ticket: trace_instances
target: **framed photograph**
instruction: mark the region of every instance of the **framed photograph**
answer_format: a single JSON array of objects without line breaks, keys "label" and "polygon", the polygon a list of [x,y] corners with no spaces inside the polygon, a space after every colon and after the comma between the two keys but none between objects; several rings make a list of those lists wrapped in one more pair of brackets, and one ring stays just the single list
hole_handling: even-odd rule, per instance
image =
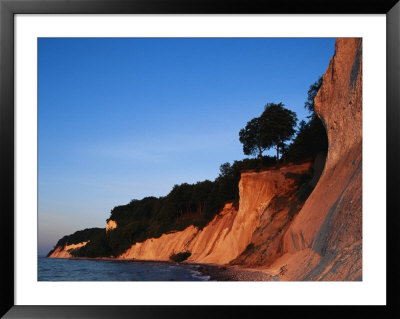
[{"label": "framed photograph", "polygon": [[344,6],[329,0],[323,3],[288,1],[281,3],[236,2],[231,4],[179,1],[1,1],[1,89],[0,124],[2,181],[5,187],[2,193],[3,250],[2,303],[1,314],[6,318],[29,317],[195,317],[250,314],[256,311],[272,314],[306,315],[314,305],[313,312],[328,311],[347,316],[374,311],[382,318],[397,314],[394,271],[396,192],[399,124],[399,2],[351,1]]}]

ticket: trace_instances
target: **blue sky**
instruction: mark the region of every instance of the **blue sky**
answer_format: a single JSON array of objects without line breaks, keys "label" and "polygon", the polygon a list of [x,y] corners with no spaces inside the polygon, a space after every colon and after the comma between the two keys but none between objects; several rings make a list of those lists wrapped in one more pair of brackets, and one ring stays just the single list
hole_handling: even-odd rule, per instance
[{"label": "blue sky", "polygon": [[296,112],[299,119],[304,119],[308,114],[304,107],[308,89],[325,71],[334,52],[334,39],[291,39],[235,38],[227,39],[213,38],[181,39],[177,38],[109,39],[39,38],[38,58],[39,104],[38,108],[39,196],[39,254],[46,254],[62,236],[87,227],[104,227],[112,208],[146,196],[165,196],[175,184],[190,183],[218,177],[220,164],[244,158],[238,134],[248,121],[262,113],[265,104],[283,102],[286,107]]}]

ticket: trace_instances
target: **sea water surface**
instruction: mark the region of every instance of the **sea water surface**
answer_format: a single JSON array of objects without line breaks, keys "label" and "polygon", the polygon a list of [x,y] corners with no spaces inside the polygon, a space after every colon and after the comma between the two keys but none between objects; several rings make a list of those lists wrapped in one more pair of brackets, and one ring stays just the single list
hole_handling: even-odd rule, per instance
[{"label": "sea water surface", "polygon": [[49,258],[38,256],[38,281],[205,281],[209,280],[209,276],[205,276],[196,270],[197,265],[188,265],[160,262],[121,261],[113,260],[94,260],[72,259],[63,259]]}]

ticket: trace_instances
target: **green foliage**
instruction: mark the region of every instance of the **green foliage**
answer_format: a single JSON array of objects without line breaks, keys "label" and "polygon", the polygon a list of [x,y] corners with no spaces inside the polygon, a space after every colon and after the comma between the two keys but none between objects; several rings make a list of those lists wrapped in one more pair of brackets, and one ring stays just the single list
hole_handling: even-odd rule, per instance
[{"label": "green foliage", "polygon": [[295,113],[285,108],[283,103],[273,104],[275,103],[268,103],[260,117],[255,118],[248,122],[245,128],[241,129],[239,133],[239,139],[243,146],[243,151],[245,155],[257,155],[262,162],[262,154],[264,151],[273,147],[276,148],[277,153],[276,160],[279,161],[279,151],[285,149],[285,142],[291,139],[295,133],[295,127],[297,122],[297,118]]},{"label": "green foliage", "polygon": [[74,250],[70,252],[73,256],[78,257],[88,257],[92,258],[102,256],[108,256],[112,255],[112,253],[107,240],[106,235],[105,228],[104,230],[103,228],[101,232],[96,234],[86,245],[78,249]]},{"label": "green foliage", "polygon": [[318,117],[314,110],[314,99],[318,92],[318,91],[322,84],[322,77],[320,77],[310,88],[308,92],[308,97],[304,107],[311,112],[308,122],[302,121],[300,122],[296,137],[291,145],[286,150],[284,153],[284,157],[286,161],[299,162],[307,159],[311,159],[315,158],[317,154],[321,152],[326,154],[328,150],[328,140],[326,132],[322,122]]},{"label": "green foliage", "polygon": [[62,246],[81,243],[82,242],[88,241],[94,238],[99,234],[104,232],[106,228],[86,228],[88,229],[81,230],[69,235],[63,237],[57,242],[56,246]]},{"label": "green foliage", "polygon": [[323,79],[321,75],[318,80],[310,86],[307,95],[307,101],[306,101],[304,106],[308,111],[312,113],[311,117],[312,116],[316,115],[315,113],[315,109],[314,100],[319,90],[322,85],[322,81]]},{"label": "green foliage", "polygon": [[232,167],[230,163],[228,162],[225,163],[220,165],[220,176],[224,177],[225,176],[229,176],[232,172]]},{"label": "green foliage", "polygon": [[[92,241],[96,241],[98,237],[99,236],[104,233],[105,233],[105,228],[86,228],[88,229],[81,230],[74,233],[73,234],[62,237],[57,243],[55,247],[49,252],[47,256],[51,255],[51,254],[55,249],[55,248],[59,246],[63,247],[67,245],[76,244],[89,241],[92,242]],[[90,244],[89,242],[87,245]]]},{"label": "green foliage", "polygon": [[258,155],[262,159],[262,153],[268,148],[269,142],[263,132],[261,128],[261,118],[254,118],[246,124],[245,128],[241,129],[239,132],[239,140],[243,145],[243,153],[246,155]]},{"label": "green foliage", "polygon": [[328,149],[328,140],[326,132],[324,127],[321,121],[318,117],[314,117],[307,123],[302,121],[299,128],[298,133],[292,144],[289,146],[287,151],[284,156],[285,160],[289,161],[298,162],[307,159],[311,159],[315,158],[317,154],[321,152],[326,154]]},{"label": "green foliage", "polygon": [[191,252],[189,251],[185,251],[187,252],[181,252],[176,254],[172,254],[169,258],[171,261],[179,263],[182,262],[187,259],[191,256]]},{"label": "green foliage", "polygon": [[276,104],[272,103],[268,103],[265,107],[265,109],[261,116],[261,128],[265,135],[267,140],[268,148],[275,146],[279,146],[279,144],[284,144],[287,140],[291,139],[296,132],[294,128],[295,128],[297,121],[296,113],[285,108],[284,107],[283,103]]}]

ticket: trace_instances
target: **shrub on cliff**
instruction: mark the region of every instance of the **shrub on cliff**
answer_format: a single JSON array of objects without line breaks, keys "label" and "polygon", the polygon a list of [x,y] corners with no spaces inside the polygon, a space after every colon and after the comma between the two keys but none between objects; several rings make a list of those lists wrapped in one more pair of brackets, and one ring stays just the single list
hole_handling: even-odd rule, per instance
[{"label": "shrub on cliff", "polygon": [[89,248],[97,243],[99,238],[105,233],[105,228],[86,228],[88,229],[81,230],[69,235],[63,237],[59,240],[54,248],[47,254],[47,258],[54,251],[57,246],[63,247],[67,245],[76,244],[90,241],[87,245],[83,247],[75,250],[71,252],[72,255],[77,256],[85,256],[90,257],[84,253],[81,253],[81,249],[84,248],[83,251],[87,251],[88,250],[87,246],[89,245]]},{"label": "shrub on cliff", "polygon": [[97,236],[102,233],[105,232],[105,228],[86,228],[88,229],[81,230],[69,235],[63,237],[57,242],[56,247],[59,246],[63,246],[72,244],[76,244],[92,240]]},{"label": "shrub on cliff", "polygon": [[289,146],[287,151],[284,155],[286,161],[299,162],[306,159],[310,159],[315,158],[317,154],[321,152],[326,154],[328,147],[328,141],[325,129],[321,121],[318,117],[313,117],[307,124],[305,121],[301,121],[298,133],[292,144]]},{"label": "shrub on cliff", "polygon": [[299,162],[305,159],[310,159],[315,158],[318,153],[327,153],[328,147],[328,139],[324,125],[315,112],[314,107],[314,99],[318,92],[322,84],[322,76],[316,82],[311,85],[308,91],[307,100],[304,106],[310,113],[309,122],[301,121],[295,139],[288,147],[284,154],[285,161]]},{"label": "shrub on cliff", "polygon": [[320,76],[317,81],[310,85],[309,89],[307,93],[307,99],[304,106],[311,114],[311,117],[316,116],[315,109],[314,100],[322,84],[323,77],[321,76]]},{"label": "shrub on cliff", "polygon": [[173,254],[169,257],[171,261],[180,263],[187,259],[191,256],[191,252],[189,251],[185,251],[187,252],[182,252],[175,254]]},{"label": "shrub on cliff", "polygon": [[92,258],[102,256],[108,256],[112,255],[112,253],[107,240],[106,235],[105,229],[103,229],[103,231],[95,236],[92,240],[84,246],[78,249],[74,250],[70,252],[72,256],[79,257],[88,257]]}]

